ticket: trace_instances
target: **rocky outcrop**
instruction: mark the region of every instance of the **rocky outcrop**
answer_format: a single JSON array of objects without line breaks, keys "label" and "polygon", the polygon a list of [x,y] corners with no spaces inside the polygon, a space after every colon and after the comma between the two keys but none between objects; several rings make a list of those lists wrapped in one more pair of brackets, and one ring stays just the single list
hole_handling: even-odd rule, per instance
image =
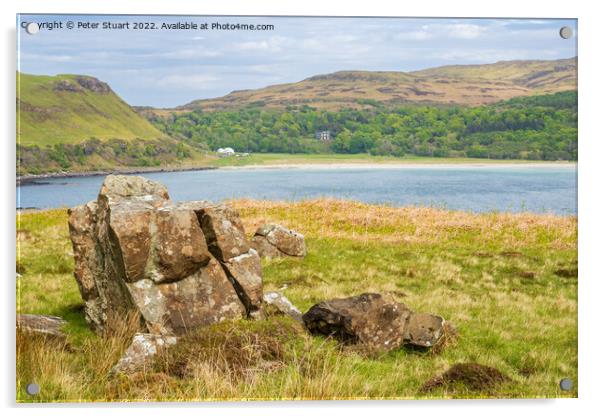
[{"label": "rocky outcrop", "polygon": [[414,313],[404,304],[386,300],[379,294],[366,293],[358,296],[321,302],[313,306],[302,317],[306,327],[312,334],[331,336],[345,343],[352,344],[360,344],[373,351],[390,351],[408,345],[419,347],[433,347],[440,341],[444,332],[444,319],[439,316],[421,313]]},{"label": "rocky outcrop", "polygon": [[80,86],[92,92],[105,94],[111,92],[111,89],[107,83],[100,81],[94,77],[84,76],[79,76],[74,79]]},{"label": "rocky outcrop", "polygon": [[46,336],[53,338],[60,339],[65,339],[65,334],[62,329],[66,322],[66,321],[59,317],[46,315],[24,314],[17,314],[16,322],[16,326],[18,330],[28,333]]},{"label": "rocky outcrop", "polygon": [[262,273],[258,255],[250,246],[237,213],[229,207],[199,201],[173,204],[165,187],[141,177],[111,175],[106,177],[96,200],[69,210],[69,229],[74,251],[75,267],[74,274],[85,303],[86,320],[95,331],[104,332],[111,317],[131,311],[139,312],[150,334],[180,335],[194,328],[228,319],[260,315],[262,296]]},{"label": "rocky outcrop", "polygon": [[257,229],[251,242],[254,249],[258,252],[261,257],[274,258],[285,256],[301,257],[305,257],[307,252],[303,235],[277,224],[265,224]]}]

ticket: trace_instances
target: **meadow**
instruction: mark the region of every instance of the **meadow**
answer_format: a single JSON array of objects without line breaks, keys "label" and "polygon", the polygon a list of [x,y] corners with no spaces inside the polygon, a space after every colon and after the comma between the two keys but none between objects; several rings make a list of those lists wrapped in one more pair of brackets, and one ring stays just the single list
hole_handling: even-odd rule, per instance
[{"label": "meadow", "polygon": [[[476,214],[419,207],[398,208],[327,199],[291,203],[249,200],[228,201],[239,211],[249,235],[263,222],[276,222],[305,234],[308,251],[306,259],[263,260],[264,291],[280,290],[303,312],[320,300],[376,291],[408,305],[412,310],[435,313],[452,322],[457,329],[457,338],[437,351],[400,350],[380,355],[367,355],[357,348],[340,346],[336,341],[307,335],[291,318],[272,315],[265,321],[238,321],[219,324],[193,333],[157,359],[153,366],[133,376],[109,376],[109,371],[132,340],[135,316],[117,323],[119,336],[103,338],[92,333],[85,324],[80,294],[72,274],[73,262],[65,209],[17,213],[17,272],[17,312],[57,315],[67,320],[65,341],[57,341],[17,334],[17,400],[21,402],[44,401],[152,401],[385,399],[491,397],[502,398],[577,397],[577,218],[550,215],[490,213]],[[497,368],[511,380],[494,387],[477,389],[465,384],[446,385],[425,393],[420,386],[456,363],[475,362]],[[42,389],[36,397],[25,394],[25,384],[36,381]],[[559,380],[567,377],[574,380],[572,391],[560,391]]]}]

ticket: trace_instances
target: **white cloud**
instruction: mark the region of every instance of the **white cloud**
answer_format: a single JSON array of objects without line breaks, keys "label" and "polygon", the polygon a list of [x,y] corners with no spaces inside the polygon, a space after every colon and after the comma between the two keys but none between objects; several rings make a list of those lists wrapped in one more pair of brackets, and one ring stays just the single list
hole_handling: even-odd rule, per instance
[{"label": "white cloud", "polygon": [[68,62],[74,61],[77,57],[70,55],[65,55],[43,54],[30,54],[21,52],[20,56],[22,61],[41,62],[51,62],[55,63]]},{"label": "white cloud", "polygon": [[[199,58],[207,58],[220,56],[222,54],[219,52],[214,50],[199,48],[187,48],[185,49],[179,49],[163,53],[157,54],[154,56],[165,58],[169,58],[187,60]],[[153,53],[147,56],[153,56]]]},{"label": "white cloud", "polygon": [[399,40],[415,40],[420,41],[432,39],[434,36],[434,34],[425,30],[417,30],[419,31],[414,31],[402,33],[395,35],[395,38]]},{"label": "white cloud", "polygon": [[221,79],[219,77],[212,74],[197,74],[181,75],[170,75],[162,77],[157,80],[157,86],[164,88],[182,88],[190,90],[207,90],[215,87],[215,83]]},{"label": "white cloud", "polygon": [[431,24],[423,25],[417,30],[402,32],[395,35],[395,38],[399,40],[418,41],[424,41],[434,39],[444,39],[448,38],[455,39],[474,39],[478,38],[487,32],[488,28],[485,26],[466,23],[442,24],[434,23],[436,24]]},{"label": "white cloud", "polygon": [[444,25],[449,37],[453,38],[464,39],[474,39],[480,37],[487,29],[483,26],[472,24],[458,24]]}]

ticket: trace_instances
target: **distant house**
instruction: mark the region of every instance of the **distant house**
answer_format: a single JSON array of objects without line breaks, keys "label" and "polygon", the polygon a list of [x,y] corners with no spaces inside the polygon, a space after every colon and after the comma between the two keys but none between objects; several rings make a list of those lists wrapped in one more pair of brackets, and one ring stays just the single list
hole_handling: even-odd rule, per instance
[{"label": "distant house", "polygon": [[321,141],[330,141],[331,139],[330,132],[329,130],[326,130],[322,131],[317,131],[315,134],[316,139],[320,140]]},{"label": "distant house", "polygon": [[218,156],[221,157],[229,157],[235,155],[235,150],[229,147],[225,147],[227,148],[219,148],[217,151]]}]

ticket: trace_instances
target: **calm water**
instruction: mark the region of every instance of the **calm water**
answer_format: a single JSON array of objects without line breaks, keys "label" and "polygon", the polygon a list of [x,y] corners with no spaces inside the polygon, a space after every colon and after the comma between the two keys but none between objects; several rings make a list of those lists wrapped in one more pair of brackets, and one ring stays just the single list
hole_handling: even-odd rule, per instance
[{"label": "calm water", "polygon": [[[384,203],[398,206],[409,205],[431,206],[478,212],[495,211],[513,211],[551,212],[564,215],[575,215],[577,211],[576,200],[576,167],[427,167],[412,168],[365,168],[357,167],[341,169],[315,168],[280,168],[195,171],[187,172],[149,173],[142,175],[166,185],[174,201],[203,199],[217,201],[234,198],[247,198],[277,200],[297,200],[325,196],[363,201],[370,203]],[[17,207],[51,208],[77,205],[96,198],[103,177],[43,179],[44,185],[24,185],[17,188]]]}]

